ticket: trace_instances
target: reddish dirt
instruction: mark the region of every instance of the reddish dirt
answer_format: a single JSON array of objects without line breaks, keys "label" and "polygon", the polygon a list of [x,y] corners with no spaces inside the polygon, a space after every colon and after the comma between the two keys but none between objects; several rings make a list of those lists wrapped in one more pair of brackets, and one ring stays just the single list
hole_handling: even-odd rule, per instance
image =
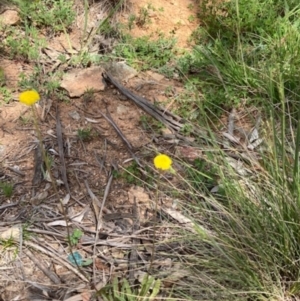
[{"label": "reddish dirt", "polygon": [[[197,17],[198,7],[197,1],[191,0],[165,0],[167,1],[154,0],[150,1],[146,0],[142,0],[138,1],[132,1],[132,8],[128,12],[124,12],[122,16],[125,22],[129,20],[131,14],[136,16],[135,25],[130,32],[131,36],[138,37],[147,35],[151,35],[154,37],[158,37],[162,32],[165,37],[171,37],[176,38],[177,42],[176,46],[180,48],[190,48],[190,37],[194,30],[196,30],[199,25]],[[147,11],[147,16],[143,18],[143,11]],[[146,22],[143,22],[144,18]]]}]

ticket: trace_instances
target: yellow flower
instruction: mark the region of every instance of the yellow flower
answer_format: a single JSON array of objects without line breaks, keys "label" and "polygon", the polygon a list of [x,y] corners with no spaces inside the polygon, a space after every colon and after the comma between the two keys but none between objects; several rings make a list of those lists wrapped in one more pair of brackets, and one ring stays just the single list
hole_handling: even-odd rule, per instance
[{"label": "yellow flower", "polygon": [[164,154],[158,154],[154,159],[154,164],[155,168],[160,169],[164,171],[166,171],[172,169],[171,164],[172,166],[172,159],[168,156]]},{"label": "yellow flower", "polygon": [[39,93],[34,90],[28,90],[23,92],[22,92],[19,97],[19,101],[24,104],[28,106],[31,106],[41,99]]}]

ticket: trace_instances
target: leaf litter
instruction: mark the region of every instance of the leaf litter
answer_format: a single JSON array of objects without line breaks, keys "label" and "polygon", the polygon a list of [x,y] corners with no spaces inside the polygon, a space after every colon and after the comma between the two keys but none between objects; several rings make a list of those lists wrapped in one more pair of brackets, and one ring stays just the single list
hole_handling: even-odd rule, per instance
[{"label": "leaf litter", "polygon": [[[140,272],[148,274],[150,263],[153,226],[144,226],[153,216],[153,203],[150,192],[139,192],[123,181],[114,178],[112,174],[130,158],[142,158],[140,168],[150,163],[152,159],[141,156],[142,146],[151,143],[139,125],[139,118],[143,113],[133,104],[127,103],[128,113],[124,116],[117,113],[120,100],[109,88],[101,94],[95,93],[95,101],[86,108],[82,100],[74,99],[68,104],[54,102],[49,111],[40,122],[43,135],[43,144],[50,157],[53,175],[53,179],[40,172],[44,164],[34,131],[30,129],[24,132],[29,134],[23,144],[23,151],[9,148],[2,160],[5,175],[18,184],[11,199],[1,198],[0,214],[2,218],[1,231],[11,231],[13,223],[18,228],[25,227],[26,239],[12,236],[13,242],[12,246],[6,250],[1,246],[1,279],[6,288],[11,283],[30,283],[30,290],[19,284],[19,291],[25,290],[28,296],[39,294],[46,297],[51,295],[58,299],[67,300],[73,296],[81,300],[82,294],[78,288],[85,282],[84,289],[89,290],[89,279],[91,275],[94,287],[104,287],[111,278],[128,276],[131,284],[141,278]],[[72,229],[80,229],[84,233],[71,253],[67,245],[67,225]],[[97,135],[82,147],[76,133],[79,128],[88,126]],[[60,208],[56,193],[52,188],[52,179],[58,185],[58,192],[62,203],[67,209],[67,223]],[[156,252],[153,266],[157,269],[162,261]],[[18,166],[24,178],[7,167]],[[81,118],[75,121],[69,113],[76,110]],[[14,260],[8,253],[14,252],[18,251],[20,259]],[[11,125],[12,135],[19,132],[18,126]],[[130,188],[135,202],[130,204],[128,192]],[[164,238],[157,234],[156,240],[164,243]],[[6,289],[3,294],[6,296],[14,294]],[[151,85],[150,94],[158,87]],[[146,93],[147,86],[140,91]],[[80,271],[76,265],[80,263]]]}]

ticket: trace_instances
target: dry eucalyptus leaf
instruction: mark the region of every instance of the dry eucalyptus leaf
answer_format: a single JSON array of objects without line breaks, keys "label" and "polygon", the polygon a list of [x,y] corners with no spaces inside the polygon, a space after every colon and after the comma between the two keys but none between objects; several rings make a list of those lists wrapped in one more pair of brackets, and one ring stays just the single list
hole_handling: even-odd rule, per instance
[{"label": "dry eucalyptus leaf", "polygon": [[62,199],[61,201],[63,205],[67,205],[70,199],[70,194],[68,194],[64,197],[63,201]]},{"label": "dry eucalyptus leaf", "polygon": [[259,139],[258,139],[252,143],[247,146],[247,147],[249,150],[253,150],[259,146],[263,141],[263,139],[261,138]]},{"label": "dry eucalyptus leaf", "polygon": [[54,221],[47,224],[47,226],[65,226],[63,227],[67,226],[67,224],[65,220],[56,220],[58,221]]},{"label": "dry eucalyptus leaf", "polygon": [[248,173],[246,169],[244,167],[244,163],[242,161],[234,159],[234,158],[229,157],[228,156],[227,161],[232,168],[239,174],[243,176],[246,176]]},{"label": "dry eucalyptus leaf", "polygon": [[249,138],[249,142],[251,143],[258,139],[259,138],[259,134],[257,129],[255,128],[251,133]]}]

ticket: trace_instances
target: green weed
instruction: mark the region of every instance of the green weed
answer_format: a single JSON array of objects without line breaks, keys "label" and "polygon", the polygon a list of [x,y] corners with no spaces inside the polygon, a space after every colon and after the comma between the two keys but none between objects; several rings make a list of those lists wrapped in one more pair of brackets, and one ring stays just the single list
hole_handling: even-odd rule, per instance
[{"label": "green weed", "polygon": [[163,123],[160,122],[147,115],[142,115],[140,118],[140,122],[143,129],[148,131],[157,132],[161,132],[161,131],[164,127]]},{"label": "green weed", "polygon": [[142,173],[140,172],[138,164],[136,162],[132,162],[129,166],[125,167],[124,171],[122,172],[117,173],[115,176],[117,178],[122,178],[129,184],[141,185],[141,180]]},{"label": "green weed", "polygon": [[30,117],[25,116],[21,116],[20,115],[19,120],[22,126],[23,125],[28,125],[32,123],[32,118]]},{"label": "green weed", "polygon": [[127,25],[129,30],[132,30],[134,27],[134,25],[136,21],[136,16],[134,14],[130,14],[128,19],[128,23]]},{"label": "green weed", "polygon": [[16,247],[16,242],[14,238],[12,237],[11,237],[7,239],[0,239],[0,243],[4,250],[5,249],[9,249],[13,247]]},{"label": "green weed", "polygon": [[4,196],[8,198],[9,198],[13,195],[13,191],[14,185],[10,183],[6,182],[0,182],[0,189],[1,189]]},{"label": "green weed", "polygon": [[21,72],[19,76],[18,85],[22,90],[28,90],[33,89],[37,91],[41,91],[39,89],[41,85],[40,82],[41,78],[40,77],[41,72],[42,74],[41,68],[40,68],[36,66],[35,67],[33,71],[30,75],[26,75],[25,73]]},{"label": "green weed", "polygon": [[11,58],[15,58],[27,60],[32,61],[37,60],[39,57],[41,48],[46,45],[45,39],[39,36],[38,28],[26,24],[22,30],[17,28],[11,28],[5,40],[4,39],[4,44],[8,50],[9,54],[10,54]]},{"label": "green weed", "polygon": [[82,128],[77,130],[77,136],[81,141],[86,142],[87,142],[91,140],[93,136],[92,129],[88,127],[89,128]]},{"label": "green weed", "polygon": [[149,8],[145,8],[143,7],[141,8],[140,9],[139,14],[137,18],[136,17],[136,22],[137,26],[142,27],[146,25],[147,24],[151,23],[150,17],[149,14]]},{"label": "green weed", "polygon": [[4,86],[6,82],[6,78],[4,70],[1,66],[0,69],[0,87]]},{"label": "green weed", "polygon": [[139,165],[134,161],[132,163],[123,169],[123,171],[114,172],[114,177],[117,179],[123,179],[126,183],[141,186],[146,182],[146,183],[151,184],[153,181],[153,174],[151,170],[146,166],[144,171],[141,170]]},{"label": "green weed", "polygon": [[122,39],[118,45],[114,49],[115,56],[122,57],[132,66],[139,70],[147,70],[152,68],[156,69],[161,67],[165,65],[170,61],[174,54],[175,39],[161,37],[156,40],[151,40],[149,36],[134,38],[128,35],[124,35]]},{"label": "green weed", "polygon": [[6,87],[0,87],[0,94],[2,97],[4,103],[7,104],[13,99],[12,92]]},{"label": "green weed", "polygon": [[56,98],[62,101],[68,101],[69,99],[65,90],[60,89],[60,80],[63,74],[61,72],[57,72],[47,75],[41,76],[43,73],[40,66],[35,66],[33,72],[29,75],[22,73],[19,76],[18,86],[24,90],[33,89],[38,91],[45,96],[49,96],[53,98]]},{"label": "green weed", "polygon": [[42,27],[47,27],[47,29],[54,32],[58,32],[63,31],[69,28],[72,24],[75,18],[75,12],[73,9],[73,1],[69,0],[48,0],[38,1],[20,0],[16,0],[17,3],[20,9],[21,16],[25,24],[30,24],[35,26],[39,28]]},{"label": "green weed", "polygon": [[188,21],[191,23],[193,23],[195,20],[197,18],[193,15],[191,15],[188,17]]},{"label": "green weed", "polygon": [[188,7],[189,10],[193,10],[194,8],[194,4],[189,4]]},{"label": "green weed", "polygon": [[79,229],[75,229],[70,236],[70,240],[69,240],[72,246],[73,246],[77,245],[79,241],[83,234],[83,232]]},{"label": "green weed", "polygon": [[89,105],[88,104],[95,101],[95,93],[94,89],[88,89],[84,92],[83,97],[83,101],[85,105]]},{"label": "green weed", "polygon": [[160,280],[155,280],[153,276],[146,275],[143,279],[139,289],[130,286],[129,282],[125,279],[119,280],[116,278],[113,279],[111,286],[106,286],[97,292],[97,296],[101,297],[106,301],[137,301],[141,300],[148,301],[154,300],[160,290],[161,282]]}]

